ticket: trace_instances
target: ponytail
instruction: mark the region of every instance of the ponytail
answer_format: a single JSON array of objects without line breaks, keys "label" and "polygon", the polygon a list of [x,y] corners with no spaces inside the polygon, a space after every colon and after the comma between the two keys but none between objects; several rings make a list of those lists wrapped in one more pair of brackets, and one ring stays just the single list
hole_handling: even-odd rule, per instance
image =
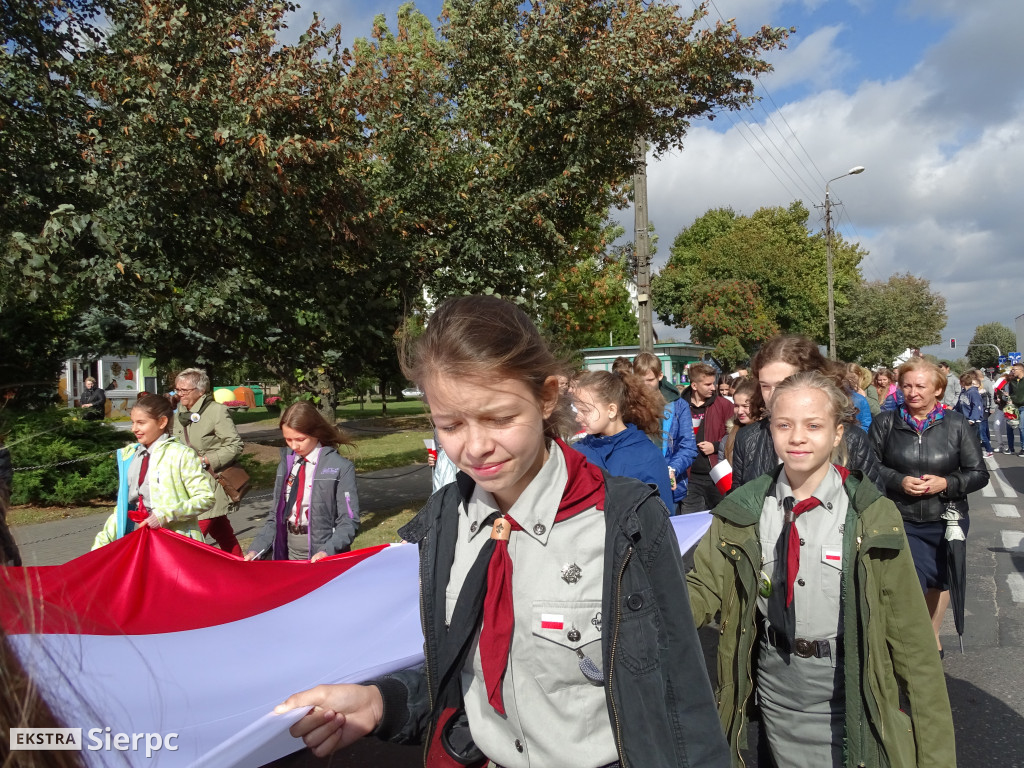
[{"label": "ponytail", "polygon": [[633,424],[640,430],[653,437],[661,434],[663,413],[666,404],[659,392],[648,387],[640,377],[631,373],[621,372],[613,373],[606,371],[586,371],[579,375],[573,383],[576,388],[591,390],[599,400],[617,406],[623,422]]}]

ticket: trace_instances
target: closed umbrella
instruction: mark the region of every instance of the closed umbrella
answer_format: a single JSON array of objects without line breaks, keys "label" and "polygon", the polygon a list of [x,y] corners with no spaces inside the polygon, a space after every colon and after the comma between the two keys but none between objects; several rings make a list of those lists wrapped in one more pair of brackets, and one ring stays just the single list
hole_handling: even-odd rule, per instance
[{"label": "closed umbrella", "polygon": [[950,599],[954,617],[955,628],[959,636],[960,649],[963,654],[963,637],[965,613],[966,579],[966,537],[959,523],[963,515],[951,504],[941,517],[947,522],[943,541],[946,548],[947,578],[949,585]]}]

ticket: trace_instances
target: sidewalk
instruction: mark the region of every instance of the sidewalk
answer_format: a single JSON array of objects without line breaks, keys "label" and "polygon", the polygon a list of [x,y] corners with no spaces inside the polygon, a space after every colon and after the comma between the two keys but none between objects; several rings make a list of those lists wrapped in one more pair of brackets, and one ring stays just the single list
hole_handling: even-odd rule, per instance
[{"label": "sidewalk", "polygon": [[[112,507],[96,515],[16,527],[11,529],[20,549],[24,566],[56,565],[62,564],[89,551],[96,534],[102,526],[105,517],[113,511]],[[431,493],[431,475],[427,464],[416,464],[401,468],[395,468],[357,475],[357,486],[361,510],[367,512],[423,502]],[[239,541],[253,538],[268,515],[272,490],[261,489],[251,493],[243,501],[238,511],[228,516]],[[250,432],[242,436],[248,441],[256,441],[260,432]],[[272,430],[278,438],[280,431]]]}]

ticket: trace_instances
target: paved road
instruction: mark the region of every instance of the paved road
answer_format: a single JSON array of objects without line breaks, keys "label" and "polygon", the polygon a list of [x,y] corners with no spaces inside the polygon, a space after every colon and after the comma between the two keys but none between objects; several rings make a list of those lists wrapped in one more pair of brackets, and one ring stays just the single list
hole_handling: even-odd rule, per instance
[{"label": "paved road", "polygon": [[[25,566],[62,564],[88,551],[108,512],[97,515],[16,527],[12,531],[18,543]],[[430,471],[426,464],[421,464],[357,475],[357,487],[361,508],[365,512],[388,509],[421,502],[429,496],[431,488]],[[254,538],[268,513],[272,491],[261,490],[253,492],[244,499],[238,511],[230,515],[233,528],[240,542]]]},{"label": "paved road", "polygon": [[[968,595],[964,655],[960,655],[952,618],[948,617],[941,637],[947,650],[944,664],[954,715],[960,768],[1024,768],[1024,596],[1024,458],[1000,454],[986,461],[992,471],[991,485],[971,497],[971,526],[968,544]],[[102,519],[93,517],[15,528],[26,564],[60,564],[86,551]],[[429,472],[413,467],[402,470],[386,470],[359,478],[359,491],[364,509],[387,508],[424,498],[429,491]],[[420,749],[394,746],[367,739],[335,758],[332,765],[374,768],[410,768],[421,764]],[[266,499],[249,499],[232,522],[241,536],[250,536],[265,512]],[[281,766],[316,766],[328,764],[303,753],[275,764]],[[713,653],[714,633],[702,633],[708,654]]]}]

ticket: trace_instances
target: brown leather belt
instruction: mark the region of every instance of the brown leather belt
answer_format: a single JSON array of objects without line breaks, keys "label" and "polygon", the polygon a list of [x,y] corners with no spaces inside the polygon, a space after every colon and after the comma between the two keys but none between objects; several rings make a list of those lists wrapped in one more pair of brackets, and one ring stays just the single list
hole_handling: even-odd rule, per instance
[{"label": "brown leather belt", "polygon": [[304,535],[308,533],[308,525],[298,525],[293,523],[289,521],[287,524],[287,529],[290,534],[299,535]]},{"label": "brown leather belt", "polygon": [[829,640],[810,640],[796,637],[791,649],[788,639],[782,634],[769,625],[766,629],[766,637],[769,643],[782,653],[788,653],[803,658],[833,658],[831,649],[833,642],[838,654],[841,650],[843,641],[842,637],[830,642]]}]

